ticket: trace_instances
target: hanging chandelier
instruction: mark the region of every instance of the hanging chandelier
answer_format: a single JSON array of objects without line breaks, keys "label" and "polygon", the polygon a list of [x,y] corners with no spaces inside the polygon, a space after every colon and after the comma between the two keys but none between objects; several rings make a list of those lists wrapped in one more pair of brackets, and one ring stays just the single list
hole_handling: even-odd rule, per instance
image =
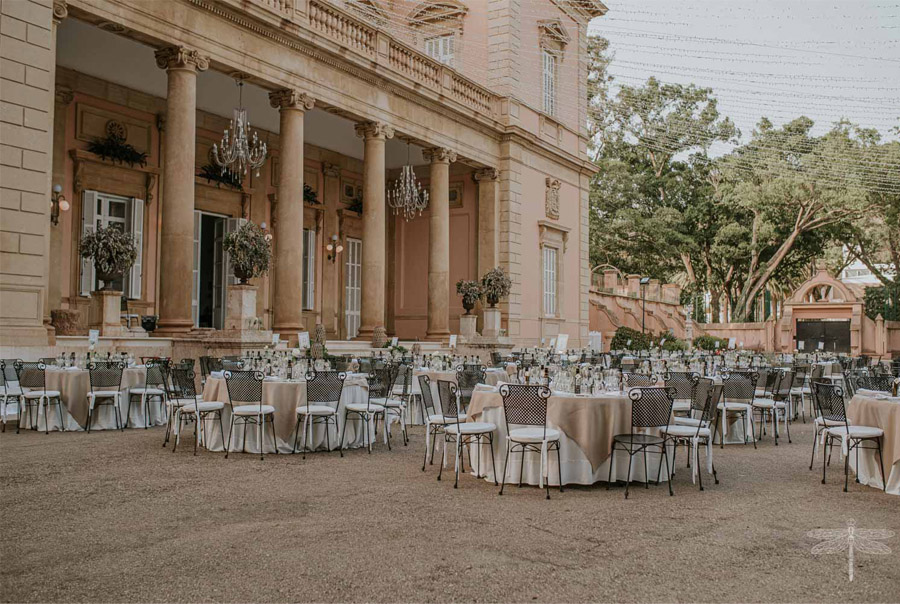
[{"label": "hanging chandelier", "polygon": [[246,109],[242,106],[242,90],[245,76],[239,76],[235,78],[239,89],[239,105],[234,111],[234,116],[224,133],[220,146],[214,144],[210,154],[215,164],[222,168],[222,175],[228,170],[235,174],[241,173],[246,176],[248,169],[257,171],[255,176],[259,177],[259,169],[265,162],[267,151],[267,145],[259,139],[256,131],[251,131]]},{"label": "hanging chandelier", "polygon": [[410,161],[410,144],[407,140],[407,164],[402,167],[400,177],[393,184],[393,188],[387,192],[387,200],[395,215],[402,215],[407,222],[421,214],[428,204],[428,192],[422,189],[421,185],[416,179],[413,167]]}]

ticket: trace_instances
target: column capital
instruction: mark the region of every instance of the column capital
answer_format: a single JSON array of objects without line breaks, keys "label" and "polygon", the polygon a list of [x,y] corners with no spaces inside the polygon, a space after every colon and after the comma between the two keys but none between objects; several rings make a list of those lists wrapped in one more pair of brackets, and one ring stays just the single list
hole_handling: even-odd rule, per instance
[{"label": "column capital", "polygon": [[280,110],[287,109],[296,109],[304,111],[310,110],[314,107],[315,101],[313,97],[306,93],[293,89],[281,89],[269,93],[269,102],[272,107]]},{"label": "column capital", "polygon": [[337,165],[326,162],[322,162],[322,168],[323,174],[327,177],[339,177],[341,173],[341,168]]},{"label": "column capital", "polygon": [[55,90],[55,102],[60,105],[64,106],[68,106],[72,102],[74,98],[74,93],[70,88],[63,86],[57,86]]},{"label": "column capital", "polygon": [[473,172],[473,178],[476,182],[487,181],[494,181],[499,179],[500,171],[496,168],[489,167],[487,168],[480,169]]},{"label": "column capital", "polygon": [[360,138],[367,140],[372,139],[389,139],[394,137],[394,129],[389,125],[383,122],[371,121],[368,121],[355,124],[356,135]]},{"label": "column capital", "polygon": [[159,68],[168,70],[177,69],[186,69],[200,71],[205,71],[209,66],[209,57],[200,54],[198,51],[182,46],[171,46],[160,49],[155,52],[156,63]]},{"label": "column capital", "polygon": [[446,148],[440,147],[435,147],[431,148],[427,148],[423,150],[423,157],[428,161],[432,163],[451,163],[456,161],[457,157],[456,152]]},{"label": "column capital", "polygon": [[68,16],[68,6],[66,0],[54,0],[52,8],[52,16],[54,23],[58,25],[58,24]]}]

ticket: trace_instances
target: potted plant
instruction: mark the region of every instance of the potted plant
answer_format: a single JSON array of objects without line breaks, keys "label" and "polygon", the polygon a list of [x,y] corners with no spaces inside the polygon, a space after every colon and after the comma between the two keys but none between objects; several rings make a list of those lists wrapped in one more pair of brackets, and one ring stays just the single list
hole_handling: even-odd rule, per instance
[{"label": "potted plant", "polygon": [[472,310],[477,302],[482,298],[482,290],[481,286],[477,281],[460,279],[456,284],[456,288],[457,294],[461,296],[463,306],[466,311],[465,315],[470,315]]},{"label": "potted plant", "polygon": [[94,232],[84,235],[80,243],[79,250],[81,256],[92,260],[98,277],[104,284],[103,291],[111,291],[114,281],[123,277],[136,261],[137,253],[133,238],[115,226],[97,228]]},{"label": "potted plant", "polygon": [[499,266],[487,272],[482,278],[481,286],[483,294],[490,308],[494,308],[503,299],[509,296],[511,288],[511,280]]},{"label": "potted plant", "polygon": [[224,250],[229,256],[234,275],[242,285],[248,284],[249,279],[260,276],[268,270],[271,259],[271,248],[264,232],[259,226],[251,222],[246,222],[236,230],[225,235],[223,243]]}]

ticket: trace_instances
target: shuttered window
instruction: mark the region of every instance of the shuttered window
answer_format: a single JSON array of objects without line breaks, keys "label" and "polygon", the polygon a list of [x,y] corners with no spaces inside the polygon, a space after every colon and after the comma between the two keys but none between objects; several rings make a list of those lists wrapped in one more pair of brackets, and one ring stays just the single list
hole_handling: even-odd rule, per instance
[{"label": "shuttered window", "polygon": [[545,316],[557,316],[558,279],[557,277],[558,271],[557,261],[558,257],[558,249],[550,247],[543,247],[543,303]]},{"label": "shuttered window", "polygon": [[441,36],[430,38],[425,41],[425,51],[429,56],[442,63],[452,67],[454,60],[454,35],[450,34]]},{"label": "shuttered window", "polygon": [[315,244],[316,234],[315,230],[309,229],[304,229],[303,234],[303,259],[302,306],[303,310],[314,310],[315,304]]},{"label": "shuttered window", "polygon": [[[128,273],[114,283],[115,288],[125,292],[129,299],[141,299],[142,293],[144,202],[140,199],[115,196],[93,191],[84,191],[82,199],[82,236],[94,232],[97,228],[113,226],[131,235],[134,241],[137,253],[135,262]],[[91,292],[99,289],[104,285],[98,280],[92,261],[88,259],[82,259],[79,292],[81,296],[89,296]]]},{"label": "shuttered window", "polygon": [[552,115],[556,115],[556,98],[557,64],[558,58],[554,53],[544,50],[542,53],[542,69],[543,101],[542,106],[545,113]]}]

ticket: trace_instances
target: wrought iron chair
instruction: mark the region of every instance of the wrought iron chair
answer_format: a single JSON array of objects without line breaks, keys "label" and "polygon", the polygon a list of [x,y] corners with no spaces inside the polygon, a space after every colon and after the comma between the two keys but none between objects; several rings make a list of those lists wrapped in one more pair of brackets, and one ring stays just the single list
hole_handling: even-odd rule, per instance
[{"label": "wrought iron chair", "polygon": [[[351,403],[344,406],[344,418],[340,448],[342,458],[347,429],[347,422],[351,419],[360,422],[364,431],[364,443],[370,455],[372,450],[372,433],[379,417],[384,419],[385,413],[385,406],[378,401],[383,401],[389,387],[389,382],[385,382],[385,372],[377,370],[367,377],[368,388],[367,399],[365,403]],[[390,442],[385,431],[385,438],[390,450]]]},{"label": "wrought iron chair", "polygon": [[756,448],[756,438],[753,424],[751,404],[755,397],[756,386],[758,379],[758,374],[754,372],[740,371],[732,371],[725,374],[722,381],[723,389],[723,400],[717,406],[717,412],[721,415],[721,419],[716,421],[721,430],[720,447],[724,448],[725,437],[727,433],[727,414],[732,413],[740,416],[744,444],[747,445],[747,429],[749,425],[754,448]]},{"label": "wrought iron chair", "polygon": [[650,374],[645,374],[623,371],[622,373],[624,382],[626,388],[641,387],[651,387],[656,386],[658,380],[657,376]]},{"label": "wrought iron chair", "polygon": [[868,376],[859,376],[856,380],[857,389],[865,389],[887,393],[891,394],[894,377],[889,375],[883,376],[878,376],[870,375]]},{"label": "wrought iron chair", "polygon": [[[493,434],[496,430],[496,425],[489,422],[468,422],[464,419],[460,421],[461,409],[461,397],[457,385],[447,380],[438,380],[438,392],[441,405],[441,414],[443,421],[444,434],[443,459],[439,469],[437,480],[441,480],[443,468],[446,464],[447,445],[452,441],[456,450],[455,467],[455,479],[454,488],[458,488],[459,476],[463,461],[462,451],[465,445],[476,445],[476,477],[481,479],[481,449],[484,440],[490,446],[492,467],[497,485],[493,451]],[[469,462],[471,467],[471,452]]]},{"label": "wrought iron chair", "polygon": [[[191,365],[186,363],[179,363],[170,369],[167,373],[167,379],[165,400],[167,409],[166,416],[166,432],[163,444],[164,448],[168,442],[173,431],[175,415],[178,408],[184,405],[195,401],[202,402],[202,395],[196,392],[196,380],[188,390],[186,380],[176,380],[174,376],[174,370],[178,369],[193,373],[193,369]],[[224,430],[222,434],[224,440]]]},{"label": "wrought iron chair", "polygon": [[219,357],[204,356],[200,356],[199,361],[201,372],[201,384],[205,384],[206,380],[213,371],[223,371],[222,361]]},{"label": "wrought iron chair", "polygon": [[231,417],[229,433],[225,442],[226,460],[230,452],[231,439],[236,422],[242,422],[244,426],[241,452],[245,452],[247,425],[254,425],[258,427],[260,458],[264,460],[265,448],[265,423],[271,423],[274,450],[278,454],[277,439],[274,424],[274,406],[262,404],[262,388],[263,374],[257,371],[245,370],[228,371],[224,373],[231,411]]},{"label": "wrought iron chair", "polygon": [[[16,432],[18,434],[20,430],[23,405],[22,400],[23,393],[18,383],[18,378],[14,365],[16,361],[12,361],[8,365],[6,360],[0,360],[0,421],[2,421],[2,431],[5,432],[7,421],[10,416],[15,415],[17,421]],[[11,404],[15,413],[11,413],[10,408]],[[15,403],[10,403],[11,398]]]},{"label": "wrought iron chair", "polygon": [[333,371],[312,372],[306,376],[306,404],[296,408],[297,419],[293,449],[296,454],[299,440],[299,434],[301,423],[303,423],[304,438],[303,455],[304,460],[307,450],[312,451],[309,444],[313,439],[314,428],[315,424],[324,424],[327,450],[331,452],[330,441],[330,426],[334,425],[337,433],[338,429],[338,411],[346,377],[345,372]]},{"label": "wrought iron chair", "polygon": [[767,423],[770,418],[773,426],[775,445],[778,446],[778,421],[780,416],[784,421],[785,427],[787,432],[789,443],[791,442],[789,427],[788,403],[784,400],[776,399],[776,394],[780,390],[782,381],[791,380],[792,375],[776,370],[767,373],[763,396],[754,397],[751,407],[752,411],[759,415],[760,441],[765,434]]},{"label": "wrought iron chair", "polygon": [[[128,392],[128,403],[125,420],[125,428],[130,420],[130,410],[135,397],[139,397],[139,404],[144,416],[145,429],[149,428],[150,422],[150,401],[154,399],[159,403],[161,413],[168,413],[168,408],[166,396],[168,386],[167,371],[167,363],[165,359],[159,358],[155,359],[148,359],[145,363],[146,371],[144,387],[130,388]],[[167,423],[171,419],[167,416]]]},{"label": "wrought iron chair", "polygon": [[173,388],[179,395],[178,404],[173,406],[175,433],[174,453],[180,440],[182,429],[182,422],[185,420],[194,422],[194,455],[196,455],[199,442],[208,443],[208,434],[204,434],[204,426],[208,418],[218,419],[223,440],[225,436],[222,415],[225,404],[221,402],[211,401],[202,401],[196,392],[195,377],[193,370],[186,366],[178,366],[171,370]]},{"label": "wrought iron chair", "polygon": [[403,362],[397,365],[392,374],[393,381],[389,396],[385,397],[384,403],[385,409],[385,428],[388,432],[388,438],[390,438],[390,426],[392,417],[396,417],[401,424],[404,447],[408,445],[407,419],[413,369],[412,364]]},{"label": "wrought iron chair", "polygon": [[225,358],[221,359],[222,371],[244,371],[244,361],[240,359],[234,359]]},{"label": "wrought iron chair", "polygon": [[713,380],[695,375],[692,384],[690,417],[675,417],[675,424],[670,424],[662,430],[664,436],[673,443],[672,476],[674,477],[677,448],[679,444],[687,446],[689,457],[687,466],[691,468],[691,458],[694,462],[692,480],[699,476],[699,489],[703,491],[702,476],[699,460],[699,444],[706,444],[709,471],[713,474],[716,485],[719,482],[712,457],[712,440],[713,428],[712,423],[717,416],[716,409],[722,393],[722,384],[714,384]]},{"label": "wrought iron chair", "polygon": [[539,488],[546,488],[546,498],[550,498],[549,470],[548,453],[556,449],[558,470],[559,490],[563,493],[563,483],[561,475],[560,442],[561,434],[559,430],[547,427],[547,406],[550,395],[550,388],[542,385],[515,385],[505,384],[500,387],[507,431],[506,455],[503,469],[504,475],[499,494],[503,494],[510,453],[521,452],[519,487],[524,469],[524,460],[526,452],[536,452],[540,455]]},{"label": "wrought iron chair", "polygon": [[112,361],[95,361],[88,365],[91,392],[88,393],[89,406],[87,422],[87,431],[90,432],[92,427],[95,409],[100,406],[107,405],[113,405],[116,421],[116,428],[124,430],[127,425],[127,416],[124,423],[120,420],[120,399],[122,375],[125,367],[123,363]]},{"label": "wrought iron chair", "polygon": [[[816,392],[815,401],[820,417],[838,424],[824,427],[823,460],[823,473],[822,484],[826,482],[826,458],[830,458],[829,446],[833,448],[836,440],[842,448],[845,438],[847,442],[844,459],[844,469],[845,477],[844,492],[848,492],[849,458],[855,449],[857,473],[859,469],[859,449],[877,450],[878,454],[883,487],[886,492],[886,487],[882,451],[883,430],[875,427],[851,425],[847,417],[841,386],[813,382]],[[863,446],[874,441],[876,446]],[[859,482],[858,473],[855,482]],[[825,451],[829,451],[827,457]]]},{"label": "wrought iron chair", "polygon": [[459,392],[460,399],[463,409],[467,409],[476,385],[485,383],[486,375],[486,367],[480,365],[460,365],[456,367],[457,379],[457,385]]},{"label": "wrought iron chair", "polygon": [[694,372],[674,371],[669,371],[664,376],[664,386],[667,388],[674,388],[676,392],[673,408],[673,413],[677,415],[689,415],[692,409],[692,396],[695,384],[695,378],[700,376]]},{"label": "wrought iron chair", "polygon": [[[671,484],[671,469],[667,454],[665,437],[635,430],[658,430],[664,434],[669,425],[675,394],[675,390],[663,387],[636,387],[629,391],[629,397],[632,402],[632,433],[614,435],[609,462],[609,473],[607,490],[611,487],[616,451],[621,450],[629,455],[629,464],[626,479],[625,499],[628,498],[633,458],[638,453],[643,453],[644,465],[645,488],[649,488],[650,481],[647,460],[648,450],[657,450],[666,464],[666,473],[670,496],[674,494]],[[658,484],[662,463],[660,463],[657,474]]]},{"label": "wrought iron chair", "polygon": [[[443,434],[446,419],[442,413],[437,413],[433,398],[433,392],[431,386],[431,379],[426,375],[419,375],[418,377],[423,405],[423,413],[425,424],[425,435],[426,437],[422,471],[425,471],[425,467],[427,463],[433,464],[434,448],[439,436]],[[459,417],[459,421],[465,421],[466,417],[465,413],[461,413]]]}]

